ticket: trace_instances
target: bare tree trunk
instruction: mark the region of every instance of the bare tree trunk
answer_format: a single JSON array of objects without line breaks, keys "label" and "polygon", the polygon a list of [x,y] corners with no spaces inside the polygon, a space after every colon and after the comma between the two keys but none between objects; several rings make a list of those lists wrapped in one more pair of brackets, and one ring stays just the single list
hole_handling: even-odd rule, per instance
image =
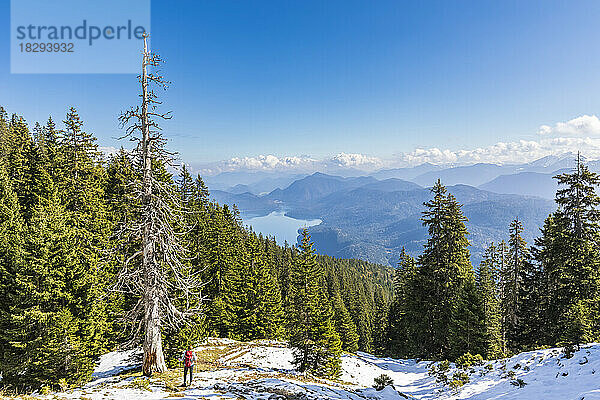
[{"label": "bare tree trunk", "polygon": [[147,36],[144,35],[144,52],[141,85],[142,83],[142,102],[141,119],[143,175],[142,183],[143,201],[143,212],[146,216],[143,231],[143,260],[142,268],[144,272],[144,323],[145,324],[143,374],[150,377],[153,372],[164,372],[166,368],[162,347],[161,328],[160,299],[157,265],[154,255],[154,246],[152,234],[152,220],[148,216],[152,207],[152,163],[150,151],[150,129],[148,118],[148,75],[147,68],[149,61],[149,54],[147,46]]},{"label": "bare tree trunk", "polygon": [[150,291],[144,300],[145,304],[145,327],[144,344],[143,375],[150,376],[155,372],[161,373],[167,370],[162,348],[161,328],[160,323],[161,319],[159,305],[159,297]]},{"label": "bare tree trunk", "polygon": [[[148,71],[149,67],[156,67],[162,62],[161,57],[148,51],[147,35],[144,35],[144,48],[141,74],[138,78],[141,85],[141,105],[122,113],[119,119],[126,132],[123,138],[128,137],[137,144],[133,152],[136,170],[142,179],[133,181],[134,194],[132,206],[136,212],[136,219],[123,221],[118,234],[126,247],[135,242],[136,251],[124,250],[128,255],[115,283],[115,290],[137,296],[138,302],[123,318],[130,329],[131,345],[143,336],[144,361],[142,370],[144,375],[150,376],[155,372],[167,371],[163,352],[161,334],[163,329],[177,329],[189,321],[190,317],[201,312],[202,301],[200,271],[193,271],[188,264],[182,261],[187,250],[180,241],[181,234],[177,231],[186,229],[182,214],[185,207],[179,202],[172,185],[156,179],[154,166],[171,165],[173,153],[164,148],[166,140],[160,132],[161,128],[156,120],[170,119],[170,113],[159,113],[156,108],[161,103],[153,89],[156,85],[166,89],[167,83],[157,71]],[[179,299],[184,303],[178,307]]]}]

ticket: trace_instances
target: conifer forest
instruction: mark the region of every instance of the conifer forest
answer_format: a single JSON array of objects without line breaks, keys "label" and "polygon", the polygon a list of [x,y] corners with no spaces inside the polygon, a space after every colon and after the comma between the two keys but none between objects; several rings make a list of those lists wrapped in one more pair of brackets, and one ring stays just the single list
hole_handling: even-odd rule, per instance
[{"label": "conifer forest", "polygon": [[158,99],[165,81],[154,70],[163,60],[146,49],[139,77],[139,103],[122,113],[123,147],[115,154],[103,154],[75,106],[67,109],[63,120],[27,121],[14,110],[0,110],[0,385],[21,394],[66,385],[81,385],[88,381],[100,356],[115,349],[143,348],[142,375],[151,376],[177,366],[180,350],[212,336],[243,341],[269,339],[286,341],[293,350],[296,370],[320,377],[337,378],[340,374],[340,355],[359,351],[386,357],[440,361],[473,356],[493,360],[536,349],[559,346],[575,351],[581,344],[600,340],[600,178],[578,157],[574,168],[557,176],[556,210],[548,215],[536,239],[529,243],[523,238],[524,225],[517,214],[505,231],[507,239],[489,243],[479,265],[472,265],[469,248],[468,215],[443,181],[431,182],[430,198],[422,206],[421,222],[429,234],[417,257],[403,251],[395,267],[317,254],[308,231],[304,230],[298,243],[280,245],[245,225],[236,206],[213,201],[201,175],[193,175],[169,148],[169,133],[161,131],[161,121],[172,117],[167,105]]}]

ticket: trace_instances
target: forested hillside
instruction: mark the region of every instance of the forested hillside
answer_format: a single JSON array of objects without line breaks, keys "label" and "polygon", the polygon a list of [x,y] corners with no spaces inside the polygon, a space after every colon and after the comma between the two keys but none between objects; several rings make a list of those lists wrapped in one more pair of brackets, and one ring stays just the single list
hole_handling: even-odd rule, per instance
[{"label": "forested hillside", "polygon": [[[122,149],[108,158],[98,151],[94,136],[87,132],[76,110],[71,107],[62,123],[56,124],[52,119],[31,128],[21,116],[0,111],[0,367],[3,385],[23,390],[29,390],[63,381],[73,384],[87,380],[99,355],[128,341],[135,345],[140,342],[144,326],[127,318],[139,299],[135,294],[118,285],[123,264],[127,263],[139,239],[123,235],[123,223],[135,218],[133,191],[140,180],[140,170],[132,153]],[[202,282],[200,311],[187,322],[178,326],[164,324],[163,337],[168,356],[172,357],[183,346],[210,335],[247,340],[262,338],[288,338],[293,325],[287,312],[299,289],[296,280],[301,262],[311,261],[320,266],[312,273],[317,299],[314,308],[328,317],[320,323],[330,326],[332,338],[341,341],[342,349],[371,351],[382,346],[382,333],[377,319],[384,312],[392,297],[392,272],[390,268],[355,260],[341,260],[313,254],[308,240],[304,249],[277,246],[274,239],[260,236],[243,227],[236,208],[211,202],[201,177],[192,177],[185,168],[175,174],[157,162],[152,168],[183,205],[182,218],[173,220],[181,243],[186,250],[183,260],[186,268]],[[185,293],[175,290],[169,295],[178,303],[187,301]]]}]

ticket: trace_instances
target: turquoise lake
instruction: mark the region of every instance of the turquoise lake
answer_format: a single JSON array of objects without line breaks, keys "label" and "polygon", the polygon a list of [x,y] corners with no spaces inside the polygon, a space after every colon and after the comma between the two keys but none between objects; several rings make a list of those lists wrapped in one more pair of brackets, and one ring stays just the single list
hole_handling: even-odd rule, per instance
[{"label": "turquoise lake", "polygon": [[252,227],[255,232],[259,232],[266,236],[275,236],[277,243],[282,246],[286,240],[291,246],[297,242],[298,230],[302,228],[318,225],[322,222],[320,219],[308,220],[295,219],[287,216],[281,211],[275,211],[265,216],[248,218],[249,219],[243,218],[244,224]]}]

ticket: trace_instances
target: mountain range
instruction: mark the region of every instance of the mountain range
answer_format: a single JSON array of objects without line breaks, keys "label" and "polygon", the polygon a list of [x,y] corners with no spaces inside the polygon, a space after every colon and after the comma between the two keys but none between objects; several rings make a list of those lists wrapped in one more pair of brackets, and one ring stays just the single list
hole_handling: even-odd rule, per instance
[{"label": "mountain range", "polygon": [[[214,183],[209,183],[212,198],[221,203],[236,204],[244,216],[262,216],[274,211],[285,211],[288,216],[299,219],[322,219],[322,224],[308,228],[318,252],[337,257],[357,258],[384,264],[395,264],[403,247],[413,255],[419,254],[428,235],[420,220],[424,202],[431,198],[430,188],[438,178],[460,202],[466,215],[473,262],[478,263],[486,246],[492,241],[507,240],[510,221],[517,217],[523,222],[525,239],[531,244],[548,214],[556,208],[553,199],[557,186],[554,176],[567,171],[574,165],[574,155],[568,154],[561,156],[548,156],[530,163],[509,165],[479,164],[443,168],[432,164],[423,164],[416,167],[381,170],[368,175],[345,177],[316,172],[310,175],[293,176],[262,173],[256,176],[237,176],[238,180],[233,179],[230,172],[221,183],[220,190],[214,190]],[[586,163],[594,171],[600,170],[600,162],[594,161]],[[210,180],[216,183],[219,179],[217,175]],[[272,189],[267,193],[263,192],[266,187]]]}]

